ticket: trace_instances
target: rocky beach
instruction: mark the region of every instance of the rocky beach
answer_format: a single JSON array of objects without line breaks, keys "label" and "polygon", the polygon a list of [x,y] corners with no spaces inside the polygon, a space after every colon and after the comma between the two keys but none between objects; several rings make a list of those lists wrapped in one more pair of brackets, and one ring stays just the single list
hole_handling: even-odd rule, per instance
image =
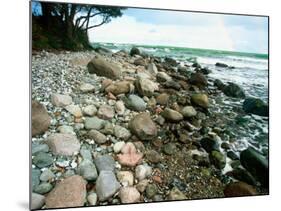
[{"label": "rocky beach", "polygon": [[32,159],[31,178],[32,188],[31,199],[32,209],[56,208],[165,201],[216,198],[240,196],[265,195],[269,193],[268,146],[268,119],[269,114],[268,103],[263,99],[251,96],[238,84],[232,81],[221,80],[212,76],[227,71],[232,72],[236,67],[219,61],[211,68],[194,61],[180,61],[171,57],[161,57],[149,54],[136,47],[115,52],[100,46],[93,51],[70,52],[66,51],[33,51],[31,71],[32,101],[32,128],[31,153]]}]

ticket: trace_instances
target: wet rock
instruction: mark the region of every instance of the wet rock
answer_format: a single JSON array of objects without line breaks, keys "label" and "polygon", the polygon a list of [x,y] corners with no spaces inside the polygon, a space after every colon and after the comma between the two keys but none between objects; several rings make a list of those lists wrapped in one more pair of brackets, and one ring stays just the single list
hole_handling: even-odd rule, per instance
[{"label": "wet rock", "polygon": [[31,198],[31,207],[32,211],[34,209],[41,209],[45,203],[45,196],[40,194],[34,193],[32,193]]},{"label": "wet rock", "polygon": [[121,187],[114,174],[112,171],[101,171],[96,182],[96,192],[100,201],[104,201],[108,199],[116,193],[119,189]]},{"label": "wet rock", "polygon": [[95,74],[99,76],[103,76],[112,79],[117,79],[121,77],[122,73],[120,68],[115,64],[111,62],[109,62],[105,60],[101,57],[99,56],[95,56],[87,65],[89,73],[92,74],[94,73]]},{"label": "wet rock", "polygon": [[165,108],[163,112],[161,114],[165,119],[173,122],[178,122],[182,120],[183,120],[183,115],[180,113],[176,111],[169,108]]},{"label": "wet rock", "polygon": [[219,90],[223,90],[225,86],[225,85],[221,80],[217,79],[214,81],[214,86],[218,87]]},{"label": "wet rock", "polygon": [[157,82],[164,82],[172,80],[172,79],[167,73],[163,72],[158,72],[156,76]]},{"label": "wet rock", "polygon": [[228,82],[228,84],[224,86],[223,90],[222,90],[224,94],[230,97],[239,98],[245,98],[245,94],[242,88],[236,84],[231,82]]},{"label": "wet rock", "polygon": [[44,170],[40,176],[40,180],[44,182],[50,181],[54,179],[55,177],[55,175],[51,170],[47,169],[45,171]]},{"label": "wet rock", "polygon": [[146,159],[152,163],[159,163],[162,159],[161,155],[156,151],[154,150],[151,150],[147,151],[145,155]]},{"label": "wet rock", "polygon": [[90,206],[91,204],[93,206],[97,204],[97,194],[93,192],[94,193],[90,193],[87,197],[87,200]]},{"label": "wet rock", "polygon": [[37,167],[41,168],[46,167],[52,165],[53,161],[53,157],[49,154],[44,152],[40,152],[33,158],[33,162]]},{"label": "wet rock", "polygon": [[46,143],[49,147],[53,154],[58,155],[63,155],[70,156],[74,154],[75,153],[79,152],[80,148],[80,144],[78,139],[77,139],[75,135],[70,134],[66,134],[54,133],[56,134],[52,134],[47,138]]},{"label": "wet rock", "polygon": [[116,125],[114,129],[114,135],[118,138],[126,141],[127,140],[131,137],[131,135],[130,131],[125,128],[118,125]]},{"label": "wet rock", "polygon": [[85,128],[89,130],[92,129],[99,130],[103,128],[105,124],[105,121],[101,119],[100,119],[97,117],[86,117],[85,120]]},{"label": "wet rock", "polygon": [[97,113],[98,117],[102,119],[108,120],[113,118],[115,113],[113,108],[111,106],[107,105],[104,105],[100,106],[100,107]]},{"label": "wet rock", "polygon": [[107,155],[104,155],[100,156],[94,159],[94,162],[99,172],[106,171],[110,171],[114,172],[115,168],[115,162],[113,158],[111,157],[113,156]]},{"label": "wet rock", "polygon": [[257,195],[257,191],[251,186],[243,182],[235,182],[230,184],[225,187],[224,192],[225,197],[233,197],[244,196],[248,196]]},{"label": "wet rock", "polygon": [[172,154],[176,153],[176,151],[177,149],[175,144],[173,143],[168,143],[164,145],[163,148],[163,152],[168,155],[174,155]]},{"label": "wet rock", "polygon": [[124,94],[128,93],[133,89],[133,85],[130,82],[126,81],[117,81],[119,82],[115,82],[106,87],[105,90],[107,93],[111,93],[115,95]]},{"label": "wet rock", "polygon": [[243,167],[251,173],[263,186],[268,187],[269,185],[269,173],[268,160],[252,147],[249,147],[249,148],[241,152],[240,156],[240,160]]},{"label": "wet rock", "polygon": [[47,112],[47,111],[43,105],[36,101],[32,101],[32,136],[40,135],[41,134],[48,130],[49,127],[51,123],[51,119]]},{"label": "wet rock", "polygon": [[122,153],[123,154],[118,154],[117,157],[118,160],[121,165],[132,167],[136,165],[141,162],[143,155],[142,153],[137,152],[136,148],[135,148],[134,144],[133,144],[129,142],[125,144],[121,151]]},{"label": "wet rock", "polygon": [[228,67],[228,65],[220,62],[218,62],[214,65],[218,67],[223,67],[224,68]]},{"label": "wet rock", "polygon": [[145,190],[146,196],[146,197],[151,199],[152,197],[153,199],[153,195],[154,197],[157,193],[158,192],[157,187],[155,184],[148,184]]},{"label": "wet rock", "polygon": [[130,51],[130,56],[139,55],[141,55],[141,51],[136,47],[133,47]]},{"label": "wet rock", "polygon": [[106,143],[107,139],[107,137],[103,134],[97,130],[92,129],[92,130],[89,131],[87,135],[88,135],[89,138],[93,139],[96,143],[101,144]]},{"label": "wet rock", "polygon": [[117,173],[117,178],[120,183],[124,186],[132,186],[134,183],[134,177],[132,172],[128,171],[121,171]]},{"label": "wet rock", "polygon": [[184,106],[186,107],[182,108],[181,113],[184,117],[188,118],[196,116],[197,113],[195,109],[193,108],[195,107],[189,106]]},{"label": "wet rock", "polygon": [[196,86],[201,89],[207,86],[208,84],[206,77],[201,73],[194,73],[192,74],[191,75],[191,76],[189,80],[189,83]]},{"label": "wet rock", "polygon": [[120,142],[115,143],[113,149],[115,153],[119,153],[123,147],[124,147],[125,143],[124,141],[120,141]]},{"label": "wet rock", "polygon": [[157,128],[155,124],[151,119],[150,115],[147,113],[141,113],[133,117],[129,123],[129,127],[132,133],[142,140],[152,140],[157,134]]},{"label": "wet rock", "polygon": [[243,109],[246,113],[250,113],[255,114],[261,116],[269,116],[269,109],[268,105],[261,100],[256,98],[246,98],[244,102],[243,103]]},{"label": "wet rock", "polygon": [[82,112],[81,108],[77,105],[69,105],[64,108],[75,117],[78,118],[82,117]]},{"label": "wet rock", "polygon": [[202,67],[204,68],[196,68],[196,70],[195,71],[203,74],[206,75],[210,74],[212,71],[208,68],[206,67]]},{"label": "wet rock", "polygon": [[134,187],[123,187],[120,189],[119,196],[120,198],[122,203],[135,203],[140,201],[140,194],[136,188]]},{"label": "wet rock", "polygon": [[137,90],[139,94],[143,96],[147,96],[149,97],[153,95],[153,93],[159,89],[157,84],[150,80],[145,78],[139,78],[135,81],[135,85]]},{"label": "wet rock", "polygon": [[226,163],[226,158],[221,152],[217,151],[212,151],[209,155],[209,156],[211,163],[213,163],[215,167],[219,169],[223,169],[225,167]]},{"label": "wet rock", "polygon": [[55,106],[60,107],[64,107],[68,105],[72,104],[72,97],[68,95],[64,95],[56,93],[53,93],[51,96],[51,103]]},{"label": "wet rock", "polygon": [[146,104],[143,99],[136,95],[132,95],[134,94],[130,95],[129,96],[128,98],[124,98],[124,100],[126,107],[132,110],[137,111],[144,111],[146,108]]},{"label": "wet rock", "polygon": [[89,105],[83,108],[83,114],[85,114],[87,116],[94,116],[97,112],[97,108],[93,105]]},{"label": "wet rock", "polygon": [[159,95],[156,97],[156,102],[161,105],[167,105],[169,100],[169,96],[171,96],[166,93],[163,93]]},{"label": "wet rock", "polygon": [[167,88],[175,89],[176,90],[180,90],[181,89],[181,85],[177,82],[173,80],[170,80],[163,83],[163,85]]},{"label": "wet rock", "polygon": [[191,102],[194,104],[203,108],[208,108],[209,104],[208,96],[205,94],[193,94],[191,97]]},{"label": "wet rock", "polygon": [[240,181],[245,182],[248,184],[256,186],[257,183],[253,176],[247,171],[245,169],[238,167],[238,168],[236,167],[235,169],[230,172],[228,172],[228,175],[231,176],[236,179]]},{"label": "wet rock", "polygon": [[88,93],[89,92],[90,93],[95,91],[95,87],[92,85],[87,83],[83,83],[80,87],[81,88],[79,88],[82,93]]},{"label": "wet rock", "polygon": [[91,161],[86,159],[87,160],[83,160],[79,165],[77,171],[77,173],[83,177],[85,179],[89,181],[97,180],[96,179],[98,175],[97,172],[95,165]]},{"label": "wet rock", "polygon": [[76,207],[83,206],[86,200],[86,182],[81,176],[75,175],[70,177],[69,177],[57,184],[56,185],[54,189],[47,195],[46,200],[46,208],[59,208],[72,207]]},{"label": "wet rock", "polygon": [[35,193],[41,194],[45,194],[51,191],[53,187],[50,183],[44,182],[42,183],[40,183],[34,190]]},{"label": "wet rock", "polygon": [[164,59],[165,63],[166,63],[171,66],[177,66],[178,64],[178,63],[175,59],[168,57],[167,57]]},{"label": "wet rock", "polygon": [[239,158],[237,154],[232,151],[228,151],[227,153],[227,157],[228,157],[233,160],[239,160]]},{"label": "wet rock", "polygon": [[152,168],[149,166],[145,164],[143,165],[138,165],[135,170],[135,177],[140,181],[148,177],[152,174]]},{"label": "wet rock", "polygon": [[124,101],[117,101],[115,105],[115,110],[118,115],[123,115],[125,111],[125,106],[123,102]]},{"label": "wet rock", "polygon": [[183,200],[187,199],[186,197],[178,188],[174,187],[170,192],[168,196],[168,200]]}]

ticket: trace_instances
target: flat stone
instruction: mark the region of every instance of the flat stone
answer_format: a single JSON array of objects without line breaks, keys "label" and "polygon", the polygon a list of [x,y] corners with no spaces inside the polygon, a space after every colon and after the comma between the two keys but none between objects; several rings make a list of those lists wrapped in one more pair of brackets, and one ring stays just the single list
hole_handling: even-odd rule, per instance
[{"label": "flat stone", "polygon": [[78,118],[82,117],[82,113],[81,108],[77,105],[69,105],[64,108],[75,117]]},{"label": "flat stone", "polygon": [[60,107],[64,107],[68,105],[72,104],[72,97],[68,95],[64,95],[56,93],[53,93],[51,96],[51,103],[55,106]]},{"label": "flat stone", "polygon": [[105,143],[107,141],[107,137],[103,134],[100,132],[96,130],[93,129],[89,131],[88,134],[87,134],[90,139],[93,139],[96,143],[101,144]]},{"label": "flat stone", "polygon": [[41,209],[45,203],[45,196],[37,193],[32,193],[31,198],[31,208],[32,210],[37,209]]},{"label": "flat stone", "polygon": [[103,119],[108,120],[113,118],[115,113],[113,108],[111,106],[107,105],[102,105],[98,110],[97,114],[99,118]]},{"label": "flat stone", "polygon": [[85,114],[87,116],[92,116],[96,114],[97,112],[97,108],[93,105],[89,105],[83,108],[83,114]]},{"label": "flat stone", "polygon": [[119,196],[122,203],[135,203],[140,201],[140,194],[136,188],[134,187],[123,187],[120,189]]},{"label": "flat stone", "polygon": [[119,189],[121,187],[114,174],[112,171],[101,171],[96,182],[96,192],[100,201],[104,201],[108,199],[114,195]]},{"label": "flat stone", "polygon": [[39,152],[33,159],[33,163],[39,168],[47,167],[51,165],[52,165],[53,161],[53,157],[49,154],[44,152]]},{"label": "flat stone", "polygon": [[104,171],[112,171],[112,173],[115,169],[115,162],[113,158],[109,155],[104,155],[100,156],[94,159],[94,162],[99,172]]},{"label": "flat stone", "polygon": [[92,129],[99,130],[103,128],[105,124],[105,121],[101,119],[100,119],[97,117],[86,117],[85,120],[85,128],[89,130]]},{"label": "flat stone", "polygon": [[52,134],[47,138],[46,143],[49,147],[53,153],[53,154],[58,155],[63,155],[70,156],[74,154],[75,153],[79,152],[80,148],[80,144],[78,140],[75,135],[70,134],[66,134],[54,133],[56,134]]},{"label": "flat stone", "polygon": [[131,135],[130,131],[125,128],[118,125],[116,125],[114,129],[114,135],[118,138],[126,141],[127,140],[131,137]]},{"label": "flat stone", "polygon": [[86,200],[86,182],[81,176],[75,175],[65,179],[56,185],[54,189],[47,195],[46,200],[46,208],[59,208],[72,207],[76,207],[83,206]]},{"label": "flat stone", "polygon": [[96,180],[96,179],[98,176],[97,171],[95,165],[91,161],[86,159],[87,160],[83,160],[79,165],[77,171],[77,173],[83,177],[85,179],[89,181],[91,181]]}]

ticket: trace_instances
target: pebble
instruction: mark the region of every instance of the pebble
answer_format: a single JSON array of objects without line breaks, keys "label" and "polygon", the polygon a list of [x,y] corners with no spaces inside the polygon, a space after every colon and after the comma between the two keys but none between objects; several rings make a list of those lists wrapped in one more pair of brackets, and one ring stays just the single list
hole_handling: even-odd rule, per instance
[{"label": "pebble", "polygon": [[107,105],[102,105],[98,110],[97,114],[99,118],[107,120],[109,120],[113,118],[115,113],[113,108],[111,106]]},{"label": "pebble", "polygon": [[157,188],[155,184],[148,184],[145,190],[146,197],[151,199],[151,198],[157,194]]},{"label": "pebble", "polygon": [[54,106],[63,107],[68,106],[68,105],[72,104],[72,97],[68,95],[64,95],[56,93],[53,93],[51,96],[51,101]]},{"label": "pebble", "polygon": [[138,165],[135,169],[135,176],[138,180],[142,180],[148,177],[152,174],[152,168],[150,166],[143,164],[145,165]]},{"label": "pebble", "polygon": [[47,144],[44,144],[32,143],[32,155],[35,155],[40,152],[48,152],[49,150],[49,148]]},{"label": "pebble", "polygon": [[176,148],[177,149],[175,144],[173,143],[168,143],[164,145],[163,148],[163,152],[168,155],[172,155],[176,152]]},{"label": "pebble", "polygon": [[72,126],[64,125],[59,127],[58,126],[58,130],[60,133],[71,134],[75,134],[74,130]]},{"label": "pebble", "polygon": [[93,129],[89,131],[87,135],[88,135],[89,138],[93,139],[96,143],[101,144],[105,143],[107,141],[107,137],[103,134],[97,130]]},{"label": "pebble", "polygon": [[44,152],[39,152],[33,159],[33,163],[38,167],[40,168],[47,167],[51,165],[52,165],[53,161],[53,157],[49,154]]},{"label": "pebble", "polygon": [[118,125],[116,125],[114,129],[114,134],[116,137],[126,141],[127,140],[131,137],[131,135],[130,131],[125,128]]},{"label": "pebble", "polygon": [[32,179],[31,177],[32,183],[32,190],[33,190],[38,186],[40,182],[40,178],[41,172],[39,169],[32,169],[31,173]]},{"label": "pebble", "polygon": [[100,156],[94,159],[94,162],[99,172],[106,171],[112,171],[112,173],[115,169],[115,162],[113,158],[109,155],[104,155]]},{"label": "pebble", "polygon": [[101,119],[100,119],[97,117],[86,117],[85,120],[84,125],[85,123],[85,128],[89,130],[92,129],[98,130],[102,129],[103,125],[104,127],[105,121]]},{"label": "pebble", "polygon": [[34,189],[35,194],[36,193],[41,194],[45,194],[51,191],[53,187],[50,183],[44,182],[40,184]]},{"label": "pebble", "polygon": [[31,207],[32,211],[34,209],[41,209],[45,203],[45,196],[37,193],[32,193],[31,198]]},{"label": "pebble", "polygon": [[87,197],[87,200],[90,206],[91,204],[93,206],[97,204],[97,194],[93,192],[94,193],[90,193]]},{"label": "pebble", "polygon": [[83,177],[85,179],[89,181],[91,181],[96,180],[96,179],[98,176],[97,172],[96,167],[91,161],[86,159],[87,160],[83,160],[78,166],[77,173]]},{"label": "pebble", "polygon": [[81,108],[77,105],[69,105],[64,108],[75,117],[78,118],[82,117],[82,113]]},{"label": "pebble", "polygon": [[125,143],[124,141],[120,141],[120,142],[115,143],[113,149],[115,153],[119,153],[123,147],[124,147]]},{"label": "pebble", "polygon": [[93,105],[89,105],[83,108],[83,114],[85,114],[87,116],[92,116],[96,114],[97,112],[97,108]]},{"label": "pebble", "polygon": [[146,188],[149,183],[149,180],[145,179],[144,179],[140,181],[139,181],[136,186],[136,188],[137,188],[139,192],[143,193],[144,192]]},{"label": "pebble", "polygon": [[117,178],[120,183],[124,186],[132,186],[134,183],[134,177],[132,172],[128,171],[121,171],[117,172]]},{"label": "pebble", "polygon": [[117,101],[115,105],[115,110],[118,115],[123,115],[125,112],[125,106],[123,102],[124,101]]},{"label": "pebble", "polygon": [[45,170],[44,170],[40,176],[40,180],[44,182],[50,181],[54,179],[55,177],[55,175],[51,170],[47,169]]},{"label": "pebble", "polygon": [[95,88],[93,85],[87,83],[83,83],[80,87],[81,88],[79,88],[81,92],[86,93],[90,92],[94,92]]},{"label": "pebble", "polygon": [[119,196],[122,203],[135,203],[140,201],[140,193],[138,191],[135,187],[122,187],[119,192]]}]

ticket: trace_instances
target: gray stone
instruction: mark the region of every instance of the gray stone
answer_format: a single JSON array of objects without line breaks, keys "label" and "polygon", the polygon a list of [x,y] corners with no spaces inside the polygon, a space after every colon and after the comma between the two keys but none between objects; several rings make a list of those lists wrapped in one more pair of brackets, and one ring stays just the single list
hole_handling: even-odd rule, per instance
[{"label": "gray stone", "polygon": [[116,193],[119,189],[121,187],[114,174],[112,171],[101,171],[96,182],[96,192],[100,201],[104,201],[108,199]]},{"label": "gray stone", "polygon": [[195,109],[193,108],[195,107],[189,106],[185,106],[181,111],[181,112],[183,116],[188,118],[191,117],[196,116],[197,113]]},{"label": "gray stone", "polygon": [[51,170],[47,169],[45,171],[44,170],[40,176],[40,180],[44,182],[50,181],[54,179],[55,177],[55,175]]},{"label": "gray stone", "polygon": [[35,186],[38,186],[40,182],[40,178],[39,180],[41,173],[42,172],[38,169],[32,169],[31,173],[32,179],[31,178],[32,182],[31,180],[32,184],[32,188],[33,190],[37,187]]},{"label": "gray stone", "polygon": [[89,160],[84,160],[79,164],[78,168],[77,173],[83,177],[85,179],[89,181],[91,181],[96,180],[97,176],[98,176],[96,168],[94,164],[95,163],[93,163]]},{"label": "gray stone", "polygon": [[92,206],[97,204],[97,194],[93,192],[94,193],[90,193],[87,197],[87,200],[90,206],[91,204]]},{"label": "gray stone", "polygon": [[106,136],[100,132],[96,130],[93,129],[89,131],[87,135],[88,135],[89,138],[94,140],[96,143],[101,144],[105,143],[107,140]]},{"label": "gray stone", "polygon": [[83,108],[83,114],[87,115],[88,116],[92,116],[96,114],[97,112],[97,108],[93,105],[89,105]]},{"label": "gray stone", "polygon": [[40,152],[48,152],[49,150],[49,148],[47,144],[44,144],[32,143],[32,155],[35,155]]},{"label": "gray stone", "polygon": [[149,166],[145,164],[143,165],[138,165],[135,170],[135,176],[139,181],[144,179],[148,177],[152,174],[152,168]]},{"label": "gray stone", "polygon": [[79,88],[81,92],[85,93],[90,92],[94,92],[95,88],[93,85],[87,83],[83,83],[80,87],[81,88]]},{"label": "gray stone", "polygon": [[45,194],[51,191],[53,187],[50,183],[44,182],[35,187],[34,192],[40,194]]},{"label": "gray stone", "polygon": [[50,148],[54,155],[63,155],[70,156],[74,154],[75,153],[79,152],[80,148],[80,144],[78,140],[75,135],[70,134],[66,134],[54,133],[56,134],[52,134],[47,138],[46,142]]},{"label": "gray stone", "polygon": [[32,193],[31,198],[31,208],[32,210],[37,209],[41,209],[45,203],[45,196],[41,195],[42,194]]},{"label": "gray stone", "polygon": [[131,135],[130,131],[125,128],[118,125],[116,125],[114,129],[114,134],[116,137],[126,141],[127,140],[131,137]]},{"label": "gray stone", "polygon": [[86,117],[85,120],[85,128],[89,130],[90,129],[94,129],[99,130],[103,128],[105,124],[105,121],[101,119],[100,119],[97,117]]},{"label": "gray stone", "polygon": [[80,107],[81,106],[75,105],[69,105],[64,108],[75,117],[78,118],[82,117],[82,111]]},{"label": "gray stone", "polygon": [[68,105],[72,104],[72,97],[68,95],[64,95],[56,93],[53,93],[51,96],[51,101],[54,106],[63,107],[67,106]]},{"label": "gray stone", "polygon": [[131,94],[128,98],[124,98],[125,103],[126,107],[127,107],[132,110],[139,111],[144,111],[146,108],[146,104],[143,99],[136,95]]},{"label": "gray stone", "polygon": [[61,133],[68,134],[75,134],[73,127],[71,126],[65,125],[61,125],[63,126],[58,127],[58,131]]},{"label": "gray stone", "polygon": [[37,167],[41,168],[49,166],[53,163],[53,157],[49,154],[44,152],[40,152],[33,158],[33,162]]},{"label": "gray stone", "polygon": [[103,155],[101,156],[100,156],[94,159],[94,162],[99,172],[104,171],[114,171],[115,169],[115,162],[113,158],[109,155]]},{"label": "gray stone", "polygon": [[89,148],[88,150],[86,147],[82,146],[81,150],[80,148],[80,153],[82,157],[84,160],[88,160],[93,161],[92,156],[92,154]]}]

